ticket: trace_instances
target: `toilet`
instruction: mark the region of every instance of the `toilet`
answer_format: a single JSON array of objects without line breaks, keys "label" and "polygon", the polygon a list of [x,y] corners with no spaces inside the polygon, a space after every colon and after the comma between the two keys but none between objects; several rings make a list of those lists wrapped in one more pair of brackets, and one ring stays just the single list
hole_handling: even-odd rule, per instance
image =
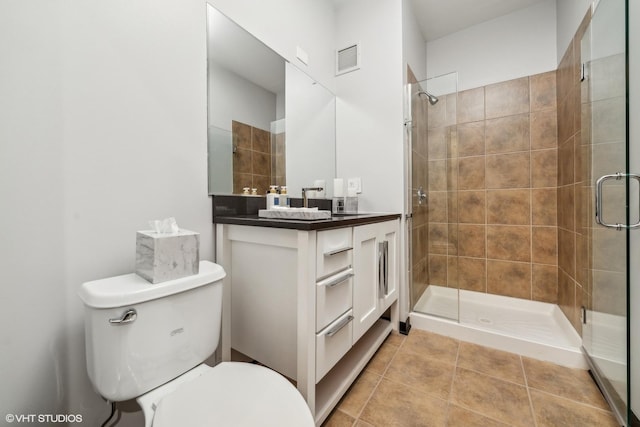
[{"label": "toilet", "polygon": [[145,427],[202,426],[315,426],[313,417],[302,395],[285,377],[263,366],[239,362],[222,362],[213,368],[203,363],[218,347],[221,325],[223,267],[211,262],[200,261],[198,274],[153,285],[135,273],[84,283],[78,293],[85,306],[85,328],[87,371],[95,390],[106,399],[113,402],[135,399],[144,411]]}]

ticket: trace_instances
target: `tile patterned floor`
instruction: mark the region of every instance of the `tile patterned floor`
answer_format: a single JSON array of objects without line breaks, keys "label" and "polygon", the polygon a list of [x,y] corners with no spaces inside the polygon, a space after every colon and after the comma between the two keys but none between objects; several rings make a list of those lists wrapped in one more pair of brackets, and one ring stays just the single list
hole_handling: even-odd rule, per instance
[{"label": "tile patterned floor", "polygon": [[619,425],[587,371],[568,368],[414,329],[407,337],[395,333],[390,335],[326,421],[322,427],[403,427],[416,426],[481,427],[516,426],[549,427],[567,426],[586,427],[613,427]]}]

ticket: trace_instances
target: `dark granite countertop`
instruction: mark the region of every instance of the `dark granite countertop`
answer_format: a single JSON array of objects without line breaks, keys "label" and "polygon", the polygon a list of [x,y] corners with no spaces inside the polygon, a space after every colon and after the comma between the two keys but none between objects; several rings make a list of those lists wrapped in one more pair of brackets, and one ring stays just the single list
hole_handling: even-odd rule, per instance
[{"label": "dark granite countertop", "polygon": [[[400,214],[388,213],[365,213],[354,215],[335,215],[328,219],[314,220],[302,220],[258,218],[258,209],[265,209],[265,197],[230,195],[212,195],[213,207],[213,223],[220,224],[228,224],[302,230],[320,230],[345,227],[386,221],[400,218]],[[309,199],[309,206],[331,211],[331,200],[323,199]],[[301,199],[291,199],[292,206],[301,206]]]},{"label": "dark granite countertop", "polygon": [[220,224],[228,224],[278,228],[302,230],[320,230],[345,227],[380,222],[400,218],[400,214],[373,213],[369,214],[342,215],[320,220],[298,220],[282,219],[260,218],[256,215],[216,216],[214,222]]}]

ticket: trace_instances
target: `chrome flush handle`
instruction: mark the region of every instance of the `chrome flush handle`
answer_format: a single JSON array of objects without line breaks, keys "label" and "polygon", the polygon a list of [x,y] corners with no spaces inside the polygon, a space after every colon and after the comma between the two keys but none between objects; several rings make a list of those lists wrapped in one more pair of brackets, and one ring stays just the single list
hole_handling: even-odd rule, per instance
[{"label": "chrome flush handle", "polygon": [[115,318],[109,319],[109,323],[116,326],[131,323],[135,321],[137,317],[137,311],[134,309],[127,309],[121,316],[120,318]]}]

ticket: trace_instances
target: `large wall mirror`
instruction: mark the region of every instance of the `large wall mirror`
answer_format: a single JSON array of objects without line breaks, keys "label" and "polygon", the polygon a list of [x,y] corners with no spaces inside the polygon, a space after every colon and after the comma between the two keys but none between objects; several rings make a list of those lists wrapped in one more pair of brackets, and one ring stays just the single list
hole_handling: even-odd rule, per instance
[{"label": "large wall mirror", "polygon": [[[208,136],[209,194],[242,194],[243,187],[256,188],[259,195],[264,195],[270,185],[287,186],[290,195],[299,196],[301,188],[311,186],[319,179],[331,187],[335,173],[335,97],[330,91],[288,62],[212,6],[207,4],[208,119]],[[326,196],[331,196],[331,189],[327,189]]]}]

